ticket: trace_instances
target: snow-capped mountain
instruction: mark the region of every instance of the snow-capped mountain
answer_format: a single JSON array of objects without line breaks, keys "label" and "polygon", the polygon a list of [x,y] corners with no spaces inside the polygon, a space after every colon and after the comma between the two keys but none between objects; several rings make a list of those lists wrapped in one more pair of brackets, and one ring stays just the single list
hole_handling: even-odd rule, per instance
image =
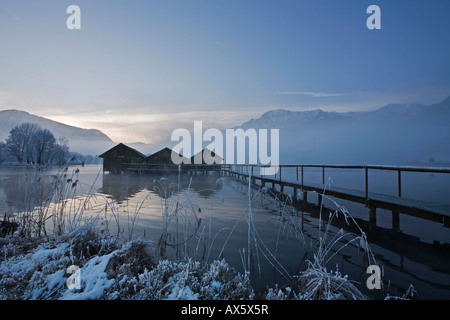
[{"label": "snow-capped mountain", "polygon": [[437,120],[441,119],[445,115],[450,116],[450,96],[448,98],[439,103],[431,105],[411,104],[390,104],[373,111],[365,112],[347,112],[343,113],[335,112],[328,112],[318,109],[307,111],[291,111],[283,109],[272,110],[265,113],[258,119],[252,119],[244,123],[239,127],[244,128],[264,128],[297,127],[313,124],[321,124],[326,123],[331,124],[335,124],[339,122],[346,122],[359,121],[379,119],[384,121],[398,118],[405,119],[424,119],[422,118]]},{"label": "snow-capped mountain", "polygon": [[280,109],[270,111],[263,114],[260,118],[247,121],[240,126],[243,129],[280,129],[280,163],[355,163],[378,164],[414,162],[425,162],[434,157],[437,161],[450,162],[450,97],[439,103],[431,105],[407,104],[391,104],[370,112],[326,112],[320,109],[309,111],[291,111]]},{"label": "snow-capped mountain", "polygon": [[352,118],[351,116],[336,112],[326,112],[320,109],[309,111],[292,111],[282,109],[272,110],[265,113],[258,119],[251,119],[240,126],[244,129],[249,128],[271,128],[278,127],[282,124],[285,127],[297,127],[310,124],[316,122],[327,122],[346,121]]}]

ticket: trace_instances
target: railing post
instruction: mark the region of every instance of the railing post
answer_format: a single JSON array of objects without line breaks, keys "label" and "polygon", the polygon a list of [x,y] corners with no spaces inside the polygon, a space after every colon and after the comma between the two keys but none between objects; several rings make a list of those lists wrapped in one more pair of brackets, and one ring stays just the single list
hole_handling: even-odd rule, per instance
[{"label": "railing post", "polygon": [[399,168],[398,173],[398,197],[402,197],[401,181],[401,171]]},{"label": "railing post", "polygon": [[325,182],[325,166],[322,166],[322,183],[324,186]]},{"label": "railing post", "polygon": [[368,200],[368,168],[369,167],[365,166],[365,192],[366,204]]},{"label": "railing post", "polygon": [[392,211],[392,229],[395,231],[400,231],[400,217],[398,212]]},{"label": "railing post", "polygon": [[280,188],[280,192],[283,192],[284,191],[284,187],[282,183],[282,179],[281,181],[282,177],[281,171],[282,167],[280,165],[279,167],[279,180]]},{"label": "railing post", "polygon": [[369,227],[370,229],[374,229],[376,226],[376,207],[369,207]]},{"label": "railing post", "polygon": [[302,189],[303,191],[304,181],[304,168],[302,165],[301,170],[301,181]]}]

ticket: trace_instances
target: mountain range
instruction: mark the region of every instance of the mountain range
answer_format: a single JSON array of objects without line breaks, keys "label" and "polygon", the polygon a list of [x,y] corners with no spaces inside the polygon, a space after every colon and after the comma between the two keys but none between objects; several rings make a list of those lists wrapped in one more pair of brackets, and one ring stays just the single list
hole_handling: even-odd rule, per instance
[{"label": "mountain range", "polygon": [[[266,112],[261,117],[244,122],[236,128],[249,129],[280,129],[280,162],[284,164],[306,163],[389,164],[427,162],[430,158],[440,162],[450,162],[450,97],[441,102],[430,105],[408,104],[391,104],[373,111],[359,112],[327,112],[320,109],[309,111],[293,111],[278,109]],[[112,141],[108,136],[96,129],[84,129],[64,124],[17,110],[0,110],[0,141],[4,141],[13,127],[25,122],[33,122],[53,132],[56,137],[66,137],[69,141],[70,150],[77,152],[96,155],[114,146],[117,142]],[[144,153],[158,147],[142,143],[128,144]],[[167,141],[169,147],[175,143]]]},{"label": "mountain range", "polygon": [[266,112],[259,119],[252,119],[239,126],[244,129],[253,128],[276,128],[280,130],[280,163],[347,163],[384,164],[422,162],[428,162],[429,158],[442,162],[450,162],[450,97],[439,103],[430,105],[408,104],[391,104],[373,111],[361,112],[326,112],[319,109],[311,111],[291,111],[280,109]]},{"label": "mountain range", "polygon": [[256,128],[287,127],[297,127],[307,125],[327,124],[332,124],[345,122],[362,121],[368,120],[373,121],[377,120],[382,121],[389,119],[394,121],[418,118],[436,121],[444,120],[444,124],[450,124],[447,118],[442,118],[442,116],[450,116],[450,96],[448,98],[439,103],[431,105],[411,104],[391,104],[372,111],[356,112],[346,112],[342,113],[336,112],[327,112],[320,109],[309,111],[291,111],[282,109],[272,110],[265,113],[258,119],[252,119],[242,124],[240,128]]}]

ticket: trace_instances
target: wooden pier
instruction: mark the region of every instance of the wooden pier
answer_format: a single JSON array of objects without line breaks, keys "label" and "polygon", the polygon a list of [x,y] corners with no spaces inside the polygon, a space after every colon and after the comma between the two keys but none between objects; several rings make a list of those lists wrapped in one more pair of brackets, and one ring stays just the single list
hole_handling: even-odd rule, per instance
[{"label": "wooden pier", "polygon": [[[304,204],[308,203],[308,192],[315,192],[318,196],[318,206],[322,204],[323,195],[346,200],[365,205],[369,210],[369,224],[376,227],[377,213],[377,209],[384,209],[392,212],[392,228],[395,230],[400,230],[400,214],[408,215],[436,222],[441,223],[446,227],[450,227],[450,190],[449,193],[449,201],[446,203],[439,203],[430,201],[410,199],[402,197],[402,172],[414,172],[440,174],[450,174],[450,169],[410,167],[376,166],[340,165],[280,165],[277,174],[271,178],[256,174],[262,166],[246,165],[233,165],[222,168],[223,174],[247,181],[251,177],[253,184],[261,185],[263,187],[270,184],[273,189],[278,190],[282,194],[288,195],[285,191],[286,187],[290,187],[293,191],[291,195],[292,199],[297,203]],[[326,186],[325,181],[325,169],[343,169],[362,170],[364,173],[364,183],[365,187],[363,191],[333,186]],[[395,171],[397,176],[397,195],[395,196],[371,192],[369,189],[369,172],[374,170]],[[322,184],[304,183],[304,174],[305,168],[319,168],[322,172]],[[289,167],[291,171],[295,169],[296,181],[287,181],[284,177],[283,173]],[[301,198],[299,192],[303,193]]]},{"label": "wooden pier", "polygon": [[[323,195],[362,204],[368,208],[369,222],[370,226],[376,226],[377,220],[377,209],[384,209],[392,212],[392,228],[400,231],[400,214],[407,215],[440,223],[446,227],[450,227],[450,189],[448,201],[444,203],[407,198],[403,198],[402,181],[402,172],[409,172],[450,175],[450,168],[423,168],[419,167],[344,165],[279,165],[277,174],[271,176],[261,175],[260,172],[264,173],[266,167],[257,165],[231,165],[183,164],[179,166],[171,163],[144,163],[123,163],[121,172],[145,173],[158,172],[177,172],[190,175],[209,174],[215,174],[233,177],[242,181],[247,181],[251,177],[253,185],[264,187],[270,185],[273,190],[283,196],[290,196],[296,205],[308,205],[308,193],[316,193],[318,200],[317,206],[322,206]],[[326,171],[332,169],[359,170],[363,175],[363,186],[360,190],[335,186],[327,186],[326,181]],[[370,171],[394,171],[396,178],[396,195],[391,195],[373,192],[369,190]],[[310,168],[321,170],[321,183],[306,182],[305,171]],[[289,195],[285,190],[290,187],[292,191]]]},{"label": "wooden pier", "polygon": [[[302,204],[308,204],[308,193],[312,192],[318,194],[318,205],[321,206],[324,195],[346,200],[365,205],[369,210],[369,223],[376,227],[377,209],[384,209],[392,212],[392,226],[394,230],[400,230],[400,214],[404,214],[441,223],[446,227],[450,227],[450,190],[448,190],[448,197],[444,203],[413,199],[403,198],[402,181],[402,173],[409,172],[450,175],[450,168],[429,168],[398,166],[332,165],[279,165],[277,173],[273,177],[264,174],[267,166],[251,165],[206,164],[203,160],[201,164],[185,164],[194,161],[199,154],[202,155],[205,150],[189,159],[179,156],[184,159],[182,165],[175,165],[171,160],[174,152],[167,147],[147,157],[138,151],[121,143],[114,147],[100,155],[103,160],[103,172],[118,173],[135,173],[176,172],[190,175],[215,173],[234,177],[240,180],[247,180],[251,178],[253,184],[264,186],[271,184],[273,189],[283,196],[287,196],[285,188],[292,187],[292,199],[296,202]],[[325,177],[325,172],[331,169],[343,169],[364,172],[364,188],[348,188],[326,184]],[[383,193],[376,193],[369,190],[369,171],[395,171],[397,183],[395,195]],[[305,171],[308,167],[321,170],[321,183],[306,182]],[[290,169],[290,175],[286,180],[286,172]],[[303,194],[299,198],[299,192]],[[294,174],[295,179],[291,179]]]}]

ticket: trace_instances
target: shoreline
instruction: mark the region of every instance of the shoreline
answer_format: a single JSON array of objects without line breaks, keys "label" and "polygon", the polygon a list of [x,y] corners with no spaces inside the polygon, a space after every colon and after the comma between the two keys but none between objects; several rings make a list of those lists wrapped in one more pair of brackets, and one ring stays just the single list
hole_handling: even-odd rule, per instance
[{"label": "shoreline", "polygon": [[[115,237],[103,234],[93,226],[85,225],[59,236],[51,237],[44,241],[32,240],[24,238],[0,238],[1,254],[0,266],[0,300],[117,300],[264,300],[301,300],[314,298],[332,300],[351,299],[360,300],[366,298],[351,283],[348,279],[337,272],[326,273],[327,281],[336,282],[335,288],[321,288],[315,292],[301,292],[301,288],[296,292],[290,286],[269,288],[264,292],[258,292],[252,288],[248,272],[242,273],[237,272],[223,260],[215,260],[203,263],[188,258],[175,261],[164,259],[157,259],[155,253],[155,243],[148,239],[136,239],[120,244]],[[313,272],[323,272],[320,267]]]}]

